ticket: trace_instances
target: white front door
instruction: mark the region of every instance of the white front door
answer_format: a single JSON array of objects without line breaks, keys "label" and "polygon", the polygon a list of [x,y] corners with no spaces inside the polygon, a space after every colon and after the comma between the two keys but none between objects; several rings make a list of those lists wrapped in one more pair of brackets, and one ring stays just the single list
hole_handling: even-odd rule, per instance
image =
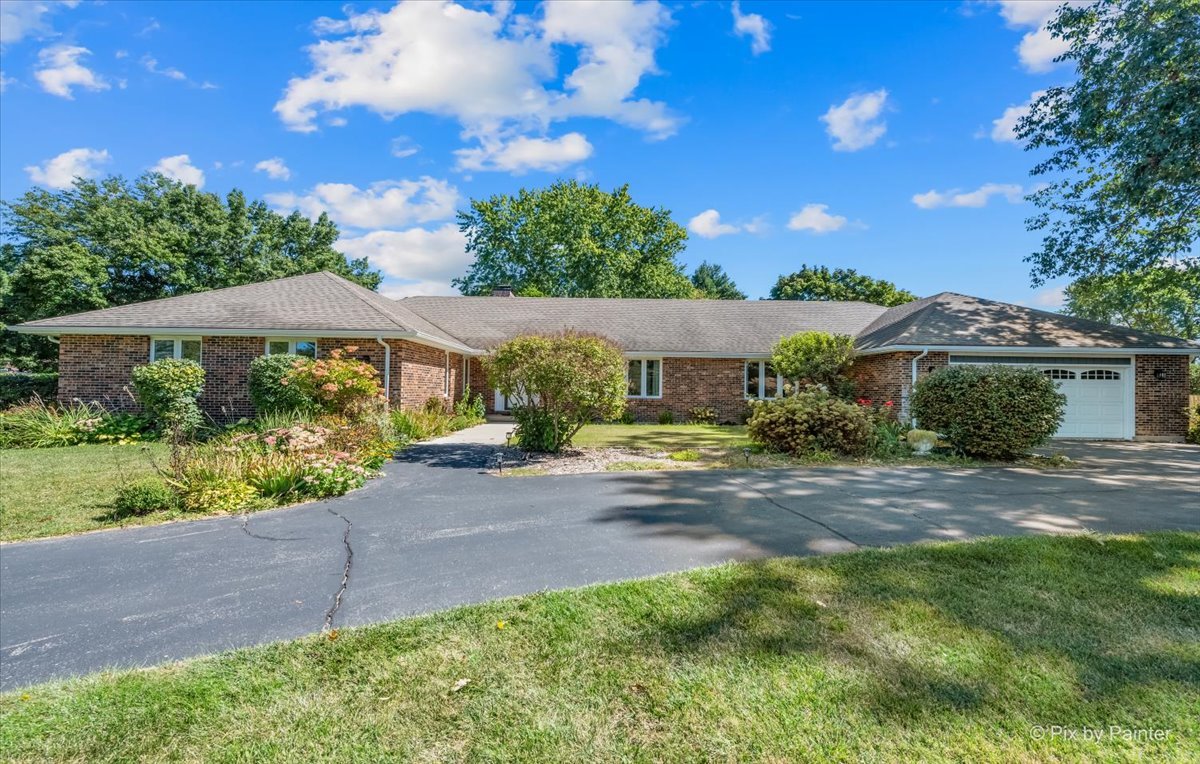
[{"label": "white front door", "polygon": [[508,398],[498,390],[494,390],[494,410],[498,413],[509,411],[509,407]]}]

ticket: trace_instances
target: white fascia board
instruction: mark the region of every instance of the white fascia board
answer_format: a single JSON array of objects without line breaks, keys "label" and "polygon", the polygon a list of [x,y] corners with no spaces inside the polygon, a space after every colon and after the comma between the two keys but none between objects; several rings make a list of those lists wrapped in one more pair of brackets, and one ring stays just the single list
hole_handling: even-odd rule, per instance
[{"label": "white fascia board", "polygon": [[240,336],[281,338],[326,338],[373,339],[377,337],[388,339],[404,339],[467,355],[480,355],[484,352],[466,346],[451,343],[418,331],[329,330],[325,329],[218,328],[181,327],[69,327],[13,326],[9,329],[19,333],[50,336],[77,335],[103,335],[173,337],[195,337]]},{"label": "white fascia board", "polygon": [[1070,346],[985,346],[915,345],[896,345],[856,351],[859,356],[877,355],[895,352],[918,352],[926,350],[959,354],[990,355],[1006,354],[1017,355],[1084,355],[1107,356],[1154,355],[1185,355],[1194,356],[1200,354],[1200,347],[1191,349],[1187,348],[1088,347]]}]

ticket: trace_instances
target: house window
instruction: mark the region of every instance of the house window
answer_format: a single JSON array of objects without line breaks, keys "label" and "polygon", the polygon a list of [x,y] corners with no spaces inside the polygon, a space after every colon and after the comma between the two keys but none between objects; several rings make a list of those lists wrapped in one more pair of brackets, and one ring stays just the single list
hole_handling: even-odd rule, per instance
[{"label": "house window", "polygon": [[784,381],[781,375],[777,374],[768,360],[746,360],[744,366],[744,394],[746,398],[767,398],[778,397],[783,394]]},{"label": "house window", "polygon": [[268,339],[266,343],[266,355],[285,354],[289,353],[312,358],[316,358],[317,348],[316,340],[298,339],[294,340],[284,339]]},{"label": "house window", "polygon": [[1064,369],[1046,369],[1042,373],[1051,379],[1060,380],[1071,380],[1076,378],[1075,372]]},{"label": "house window", "polygon": [[1080,378],[1084,380],[1120,380],[1121,377],[1119,372],[1108,370],[1089,370],[1080,374]]},{"label": "house window", "polygon": [[628,361],[627,374],[627,396],[638,398],[661,398],[661,359],[632,359]]},{"label": "house window", "polygon": [[166,359],[176,359],[191,360],[199,363],[201,359],[202,342],[200,338],[166,338],[156,337],[151,339],[150,350],[150,361],[156,361]]}]

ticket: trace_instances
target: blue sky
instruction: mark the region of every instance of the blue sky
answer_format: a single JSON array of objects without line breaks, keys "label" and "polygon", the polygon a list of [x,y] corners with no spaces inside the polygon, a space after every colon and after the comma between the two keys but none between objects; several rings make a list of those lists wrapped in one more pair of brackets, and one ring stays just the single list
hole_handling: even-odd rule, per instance
[{"label": "blue sky", "polygon": [[143,2],[5,2],[0,27],[4,89],[0,101],[0,196],[10,200],[34,183],[63,187],[72,175],[137,174],[153,167],[219,194],[237,186],[283,210],[328,211],[343,228],[342,248],[384,270],[386,294],[443,293],[468,263],[452,215],[470,199],[549,183],[557,177],[586,179],[607,188],[628,182],[637,201],[667,208],[690,232],[684,259],[691,268],[703,259],[721,264],[752,297],[765,295],[777,276],[807,263],[858,269],[924,295],[947,290],[1044,307],[1057,307],[1061,284],[1031,288],[1024,258],[1039,242],[1023,229],[1033,160],[1006,128],[1034,92],[1070,78],[1070,69],[1050,62],[1058,49],[1042,28],[1057,2],[691,3],[450,4]]}]

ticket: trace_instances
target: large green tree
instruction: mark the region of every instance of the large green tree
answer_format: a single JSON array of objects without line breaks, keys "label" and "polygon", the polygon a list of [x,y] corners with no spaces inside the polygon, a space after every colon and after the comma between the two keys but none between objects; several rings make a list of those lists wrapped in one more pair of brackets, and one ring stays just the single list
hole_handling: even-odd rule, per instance
[{"label": "large green tree", "polygon": [[1200,266],[1183,266],[1177,267],[1157,266],[1139,271],[1087,276],[1067,286],[1065,310],[1068,314],[1148,331],[1191,339],[1200,338]]},{"label": "large green tree", "polygon": [[712,264],[705,261],[698,266],[690,277],[693,285],[698,292],[697,296],[706,299],[739,300],[745,300],[748,296],[738,289],[732,278],[717,264]]},{"label": "large green tree", "polygon": [[[349,260],[333,247],[339,229],[324,213],[314,222],[296,212],[286,217],[269,209],[262,201],[250,202],[236,189],[223,198],[152,172],[132,181],[113,176],[100,181],[77,179],[72,188],[57,192],[35,187],[14,201],[0,203],[0,233],[5,241],[0,251],[0,323],[7,324],[328,269],[372,289],[379,285],[380,273],[371,270],[365,259]],[[4,332],[0,339],[0,362],[28,368],[53,367],[55,347],[43,338]]]},{"label": "large green tree", "polygon": [[916,294],[897,288],[894,283],[860,274],[854,269],[830,269],[825,266],[814,266],[802,265],[801,269],[791,274],[781,275],[770,291],[770,299],[779,300],[846,301],[862,301],[889,307],[917,300]]},{"label": "large green tree", "polygon": [[470,210],[458,212],[459,225],[467,240],[466,250],[476,258],[465,275],[452,281],[464,295],[488,294],[498,284],[512,285],[518,293],[550,296],[684,298],[693,296],[694,288],[676,259],[686,244],[686,231],[671,219],[667,210],[639,205],[632,200],[627,185],[606,193],[597,186],[573,181],[559,181],[544,189],[521,189],[516,196],[502,194],[471,202]]},{"label": "large green tree", "polygon": [[1030,150],[1046,155],[1030,172],[1046,184],[1029,196],[1040,211],[1026,222],[1030,229],[1044,234],[1042,248],[1029,256],[1034,284],[1059,276],[1081,277],[1137,272],[1172,261],[1177,264],[1197,261],[1194,246],[1200,232],[1200,0],[1103,0],[1084,6],[1063,6],[1047,28],[1070,47],[1058,59],[1073,64],[1077,74],[1071,84],[1050,88],[1033,101],[1028,115],[1019,121],[1016,132]]}]

